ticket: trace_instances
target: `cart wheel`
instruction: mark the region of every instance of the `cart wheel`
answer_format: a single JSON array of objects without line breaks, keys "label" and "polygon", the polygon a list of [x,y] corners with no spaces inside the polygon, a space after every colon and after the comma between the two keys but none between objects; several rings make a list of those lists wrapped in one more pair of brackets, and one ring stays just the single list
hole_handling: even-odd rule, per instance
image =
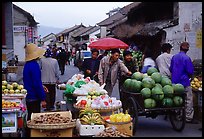
[{"label": "cart wheel", "polygon": [[133,97],[129,97],[127,100],[127,104],[126,109],[132,118],[133,126],[133,135],[135,132],[137,127],[138,119],[138,112],[137,105],[134,98]]},{"label": "cart wheel", "polygon": [[184,129],[185,125],[185,118],[186,120],[185,116],[186,118],[185,113],[185,109],[177,109],[173,111],[172,112],[169,116],[169,118],[174,130],[178,131],[182,131]]}]

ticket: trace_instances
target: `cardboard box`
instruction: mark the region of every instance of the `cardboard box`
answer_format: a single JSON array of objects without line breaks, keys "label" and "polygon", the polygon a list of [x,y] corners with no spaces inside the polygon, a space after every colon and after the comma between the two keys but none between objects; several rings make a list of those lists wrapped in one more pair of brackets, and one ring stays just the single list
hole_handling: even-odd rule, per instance
[{"label": "cardboard box", "polygon": [[31,129],[31,137],[72,137],[73,133],[73,128],[69,128],[67,129],[63,129],[55,130],[57,129],[53,130],[47,130],[35,129]]},{"label": "cardboard box", "polygon": [[[51,130],[37,129],[31,129],[31,137],[72,137],[73,133],[73,128],[69,128],[67,129],[57,129],[59,130],[55,129]],[[61,111],[59,112],[50,112],[36,113],[32,113],[31,115],[31,119],[40,115],[49,114],[55,113],[59,113],[61,116],[68,117],[72,118],[72,115],[70,111]]]},{"label": "cardboard box", "polygon": [[108,127],[112,127],[116,128],[119,132],[129,134],[127,135],[133,136],[133,123],[131,122],[123,124],[117,123],[114,124],[106,122],[105,126]]}]

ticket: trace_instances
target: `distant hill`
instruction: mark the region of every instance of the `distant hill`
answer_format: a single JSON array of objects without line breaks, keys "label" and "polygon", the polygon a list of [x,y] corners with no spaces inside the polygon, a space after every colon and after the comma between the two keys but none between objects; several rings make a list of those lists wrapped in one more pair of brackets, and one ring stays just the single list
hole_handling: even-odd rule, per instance
[{"label": "distant hill", "polygon": [[43,37],[51,33],[57,34],[58,33],[64,30],[63,28],[50,27],[48,26],[40,25],[38,29],[38,34],[42,36],[40,37]]}]

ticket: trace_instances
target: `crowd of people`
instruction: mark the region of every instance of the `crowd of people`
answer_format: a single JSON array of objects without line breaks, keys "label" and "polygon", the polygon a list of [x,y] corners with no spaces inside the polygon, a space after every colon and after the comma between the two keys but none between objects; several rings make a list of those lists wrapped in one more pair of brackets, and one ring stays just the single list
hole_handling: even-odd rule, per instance
[{"label": "crowd of people", "polygon": [[[172,45],[168,43],[164,43],[161,47],[162,51],[160,55],[154,60],[151,52],[148,48],[144,53],[143,58],[143,65],[141,71],[138,68],[136,59],[134,59],[132,55],[132,51],[128,50],[124,50],[121,57],[121,51],[118,49],[113,49],[109,51],[104,51],[104,54],[99,54],[99,50],[95,49],[91,49],[91,57],[84,60],[82,64],[82,71],[85,77],[89,77],[97,82],[101,85],[105,84],[104,90],[105,88],[111,97],[113,89],[118,79],[119,81],[119,90],[125,80],[135,72],[139,71],[139,72],[146,73],[149,67],[156,67],[162,75],[167,76],[171,79],[173,84],[180,83],[185,87],[185,91],[187,95],[186,104],[186,121],[190,123],[196,123],[193,117],[194,113],[193,104],[193,99],[192,90],[190,86],[190,79],[194,71],[192,62],[190,58],[186,53],[188,52],[189,48],[189,43],[183,42],[180,46],[180,52],[174,55],[170,54],[172,47]],[[44,50],[38,47],[34,44],[27,44],[25,47],[25,55],[26,53],[25,61],[26,61],[23,72],[23,79],[25,90],[26,88],[28,92],[26,98],[26,104],[28,112],[27,120],[30,120],[32,112],[38,113],[41,111],[41,107],[49,111],[53,109],[54,105],[56,92],[55,86],[58,82],[59,84],[60,74],[63,75],[65,71],[65,65],[69,64],[72,56],[72,52],[66,52],[64,49],[60,48],[57,50],[50,49]],[[123,97],[122,94],[119,94],[122,102]]]}]

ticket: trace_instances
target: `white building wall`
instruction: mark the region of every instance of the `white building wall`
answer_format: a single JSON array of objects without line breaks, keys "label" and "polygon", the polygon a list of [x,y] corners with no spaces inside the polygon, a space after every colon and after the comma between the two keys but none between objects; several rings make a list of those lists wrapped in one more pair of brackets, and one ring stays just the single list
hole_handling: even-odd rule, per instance
[{"label": "white building wall", "polygon": [[[89,33],[89,42],[87,44],[87,46],[92,42],[90,42],[91,39],[94,39],[95,42],[97,40],[97,36],[95,35],[100,33],[100,29],[99,29],[94,32],[90,34]],[[87,49],[87,50],[91,50],[90,49],[88,46]]]},{"label": "white building wall", "polygon": [[[174,54],[178,53],[180,50],[180,43],[186,40],[186,41],[190,43],[190,49],[187,54],[191,57],[192,60],[197,59],[202,59],[202,46],[200,49],[196,43],[196,37],[197,39],[196,33],[200,30],[202,30],[202,14],[201,16],[202,10],[202,2],[179,2],[179,25],[178,25],[174,27],[165,29],[166,33],[167,31],[166,42],[167,42],[171,43],[173,46],[172,52],[170,53]],[[186,28],[186,30],[183,29]]]}]

